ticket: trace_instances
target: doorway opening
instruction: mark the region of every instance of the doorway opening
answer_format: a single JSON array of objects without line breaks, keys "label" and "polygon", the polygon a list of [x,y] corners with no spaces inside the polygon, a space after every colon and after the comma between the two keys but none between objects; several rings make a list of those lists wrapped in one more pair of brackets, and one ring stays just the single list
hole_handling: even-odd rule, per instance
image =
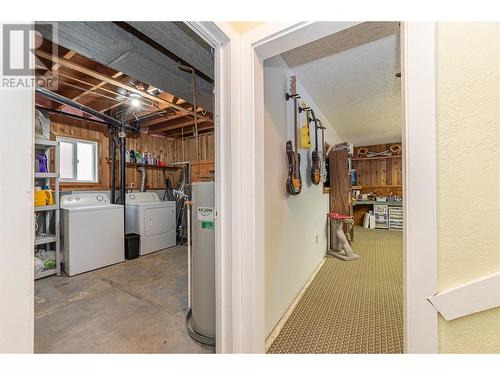
[{"label": "doorway opening", "polygon": [[37,26],[40,38],[36,52],[37,59],[36,76],[40,84],[35,93],[35,156],[34,166],[35,206],[34,212],[35,230],[35,353],[210,353],[215,351],[215,153],[214,48],[183,22],[39,22]]},{"label": "doorway opening", "polygon": [[[404,352],[403,289],[404,260],[403,232],[403,164],[404,160],[401,93],[400,26],[398,22],[364,22],[264,60],[265,146],[265,264],[265,315],[266,351],[270,353],[400,353]],[[294,180],[301,180],[301,184],[290,187]],[[284,150],[288,140],[291,146],[287,148],[288,158]]]}]

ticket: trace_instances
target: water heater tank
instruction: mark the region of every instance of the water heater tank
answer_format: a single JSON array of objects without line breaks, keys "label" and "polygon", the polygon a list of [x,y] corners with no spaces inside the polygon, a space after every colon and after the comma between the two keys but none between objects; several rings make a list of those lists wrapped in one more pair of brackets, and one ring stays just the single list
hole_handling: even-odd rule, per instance
[{"label": "water heater tank", "polygon": [[187,317],[187,324],[188,332],[192,338],[205,344],[215,345],[215,232],[214,226],[215,206],[215,187],[214,182],[194,182],[192,186],[192,212],[191,216],[192,248],[192,268],[191,275],[192,279],[191,308]]}]

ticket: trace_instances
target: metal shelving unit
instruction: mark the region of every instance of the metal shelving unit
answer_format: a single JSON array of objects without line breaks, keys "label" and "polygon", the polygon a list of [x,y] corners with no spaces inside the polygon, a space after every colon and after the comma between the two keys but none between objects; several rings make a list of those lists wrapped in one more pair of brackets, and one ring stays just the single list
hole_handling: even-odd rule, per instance
[{"label": "metal shelving unit", "polygon": [[[51,247],[55,247],[55,261],[56,265],[54,268],[41,271],[34,275],[34,278],[37,279],[56,274],[60,274],[61,255],[60,248],[60,222],[59,199],[59,176],[57,171],[59,170],[59,142],[50,140],[40,139],[35,139],[35,153],[44,152],[50,161],[50,154],[53,153],[54,164],[54,171],[45,173],[35,172],[34,175],[35,182],[42,182],[42,185],[46,185],[50,187],[51,180],[55,181],[53,192],[54,204],[47,206],[38,206],[34,207],[35,214],[44,215],[45,221],[45,235],[41,236],[35,233],[34,246],[46,245],[46,250],[51,250]],[[53,225],[51,233],[51,223]]]}]

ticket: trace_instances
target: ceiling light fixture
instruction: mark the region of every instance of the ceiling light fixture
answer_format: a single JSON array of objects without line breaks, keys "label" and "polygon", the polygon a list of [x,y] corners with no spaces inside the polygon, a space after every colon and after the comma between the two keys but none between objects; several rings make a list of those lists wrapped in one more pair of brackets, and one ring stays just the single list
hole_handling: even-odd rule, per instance
[{"label": "ceiling light fixture", "polygon": [[134,107],[139,107],[140,105],[140,101],[138,99],[134,98],[132,98],[131,101],[131,105]]}]

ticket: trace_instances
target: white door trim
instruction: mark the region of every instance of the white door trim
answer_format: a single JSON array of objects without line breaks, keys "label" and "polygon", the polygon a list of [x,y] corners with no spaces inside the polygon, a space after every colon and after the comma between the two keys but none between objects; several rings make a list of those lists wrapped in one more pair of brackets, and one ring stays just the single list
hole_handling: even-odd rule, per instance
[{"label": "white door trim", "polygon": [[[0,264],[0,353],[32,353],[34,348],[34,250],[33,197],[34,185],[33,181],[34,141],[34,89],[15,89],[1,88],[0,93],[0,120],[2,131],[0,139],[0,155],[4,161],[11,155],[16,155],[16,168],[10,168],[1,180],[0,211],[0,256],[10,261]],[[10,47],[22,54],[24,45],[14,44]],[[0,22],[0,41],[2,37],[3,23]],[[1,53],[7,53],[3,48]],[[28,55],[33,59],[33,54]]]},{"label": "white door trim", "polygon": [[404,189],[404,267],[404,333],[406,353],[438,353],[438,338],[437,313],[426,298],[437,291],[437,237],[436,132],[435,37],[435,23],[404,22],[401,28],[402,79],[403,147],[405,157],[403,165]]},{"label": "white door trim", "polygon": [[231,69],[234,54],[238,52],[238,48],[240,36],[227,23],[201,22],[188,22],[188,24],[210,43],[214,46],[215,70],[215,112],[215,176],[216,204],[215,274],[216,284],[215,288],[216,302],[216,353],[231,353],[233,349],[233,331],[232,327],[233,317],[232,288],[233,281],[232,256],[233,231],[237,229],[237,223],[232,224],[232,219],[234,215],[231,211],[233,197],[238,195],[232,193],[233,189],[231,176],[236,175],[237,156],[232,145],[232,137],[231,124],[236,122],[233,117],[238,114],[238,108],[232,106],[240,103],[231,95],[236,88],[234,84],[240,80],[236,70]]},{"label": "white door trim", "polygon": [[[265,345],[264,312],[265,288],[264,272],[265,266],[264,217],[264,168],[263,135],[264,117],[263,60],[353,25],[348,23],[303,22],[299,23],[267,23],[241,36],[240,57],[233,60],[232,68],[239,64],[241,86],[237,92],[231,92],[241,101],[239,123],[232,123],[232,127],[238,127],[238,132],[232,140],[232,147],[239,147],[239,165],[242,172],[238,175],[232,175],[232,186],[236,188],[243,199],[239,202],[233,201],[232,213],[238,212],[238,224],[237,242],[233,242],[233,270],[240,273],[236,276],[238,283],[233,284],[233,333],[238,334],[238,344],[232,346],[235,352],[264,352]],[[437,280],[436,207],[435,87],[435,32],[433,23],[405,23],[403,27],[403,64],[407,65],[404,71],[405,121],[403,141],[407,157],[404,164],[405,184],[405,281],[405,352],[410,353],[437,353],[437,313],[426,298],[435,293]]]}]

